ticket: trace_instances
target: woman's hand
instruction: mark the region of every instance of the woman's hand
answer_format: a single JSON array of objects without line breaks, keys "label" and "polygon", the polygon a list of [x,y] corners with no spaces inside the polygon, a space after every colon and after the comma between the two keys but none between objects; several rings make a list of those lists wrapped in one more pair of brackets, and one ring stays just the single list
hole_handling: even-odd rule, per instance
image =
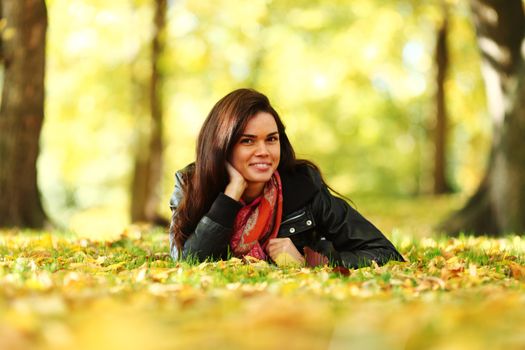
[{"label": "woman's hand", "polygon": [[225,189],[224,194],[237,201],[239,201],[247,186],[247,182],[239,172],[228,162],[226,162],[226,167],[229,177],[229,182]]},{"label": "woman's hand", "polygon": [[270,239],[267,247],[267,251],[269,255],[276,264],[281,267],[288,266],[298,267],[305,265],[305,259],[302,255],[297,249],[289,237],[285,238],[278,238]]}]

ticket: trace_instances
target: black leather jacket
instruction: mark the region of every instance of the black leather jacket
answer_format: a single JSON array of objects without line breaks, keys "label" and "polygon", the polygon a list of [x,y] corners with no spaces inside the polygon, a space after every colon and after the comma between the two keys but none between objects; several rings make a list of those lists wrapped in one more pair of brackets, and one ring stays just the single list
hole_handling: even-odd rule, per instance
[{"label": "black leather jacket", "polygon": [[[389,240],[373,225],[342,199],[331,194],[322,181],[320,174],[311,167],[305,165],[297,167],[294,173],[281,173],[283,196],[283,212],[278,237],[289,237],[300,252],[307,246],[329,257],[332,263],[352,268],[356,268],[369,265],[373,259],[379,264],[383,264],[390,260],[405,261]],[[182,259],[192,255],[201,261],[207,258],[223,259],[227,256],[233,224],[237,213],[241,207],[240,203],[220,192],[208,213],[202,218],[186,241],[182,253]],[[182,175],[188,168],[177,172],[175,188],[170,200],[170,206],[175,216],[176,209],[182,197]],[[175,259],[179,259],[179,253],[174,244],[173,238],[170,234],[171,255]]]}]

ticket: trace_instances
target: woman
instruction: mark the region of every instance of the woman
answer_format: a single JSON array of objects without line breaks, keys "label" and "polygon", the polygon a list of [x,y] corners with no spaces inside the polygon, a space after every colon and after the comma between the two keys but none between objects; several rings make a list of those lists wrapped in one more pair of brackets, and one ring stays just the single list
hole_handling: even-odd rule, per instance
[{"label": "woman", "polygon": [[174,259],[193,257],[199,260],[226,258],[230,255],[241,257],[249,255],[259,259],[270,259],[279,264],[305,264],[305,251],[310,261],[312,257],[320,263],[330,263],[355,268],[368,265],[373,261],[383,264],[390,260],[404,261],[402,257],[379,230],[342,199],[331,194],[317,167],[309,161],[296,159],[294,151],[287,137],[283,123],[265,95],[250,89],[239,89],[228,94],[215,104],[204,123],[198,137],[196,162],[177,172],[175,189],[170,201],[170,206],[173,214],[170,229],[171,253]]}]

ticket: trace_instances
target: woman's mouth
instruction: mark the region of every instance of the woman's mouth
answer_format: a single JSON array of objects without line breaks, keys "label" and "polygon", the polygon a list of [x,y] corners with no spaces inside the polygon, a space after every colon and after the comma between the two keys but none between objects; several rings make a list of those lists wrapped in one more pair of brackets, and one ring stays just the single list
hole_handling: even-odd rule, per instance
[{"label": "woman's mouth", "polygon": [[255,168],[255,169],[263,171],[267,170],[271,168],[271,163],[251,163],[250,166]]}]

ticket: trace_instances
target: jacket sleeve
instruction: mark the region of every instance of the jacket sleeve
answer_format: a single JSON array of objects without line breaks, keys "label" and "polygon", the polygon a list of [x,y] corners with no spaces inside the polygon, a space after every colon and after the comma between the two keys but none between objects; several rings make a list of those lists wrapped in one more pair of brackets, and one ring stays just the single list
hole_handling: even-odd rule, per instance
[{"label": "jacket sleeve", "polygon": [[312,201],[312,209],[316,218],[320,233],[332,244],[326,244],[334,247],[329,250],[332,259],[336,262],[350,268],[356,268],[370,265],[372,261],[376,261],[380,266],[391,260],[404,261],[403,257],[399,254],[393,245],[377,228],[354,209],[344,200],[331,194],[326,186],[322,182],[319,174],[312,171],[313,181],[321,187]]},{"label": "jacket sleeve", "polygon": [[[177,260],[179,257],[183,259],[195,258],[199,261],[209,259],[218,259],[226,257],[235,218],[242,205],[238,202],[222,193],[219,193],[209,210],[200,220],[197,224],[194,231],[188,237],[181,252],[179,252],[174,242],[172,229],[170,232],[170,248],[172,257]],[[170,200],[170,207],[172,211],[172,225],[177,215],[177,209],[183,197],[183,178],[180,171],[175,174],[175,188]]]}]

